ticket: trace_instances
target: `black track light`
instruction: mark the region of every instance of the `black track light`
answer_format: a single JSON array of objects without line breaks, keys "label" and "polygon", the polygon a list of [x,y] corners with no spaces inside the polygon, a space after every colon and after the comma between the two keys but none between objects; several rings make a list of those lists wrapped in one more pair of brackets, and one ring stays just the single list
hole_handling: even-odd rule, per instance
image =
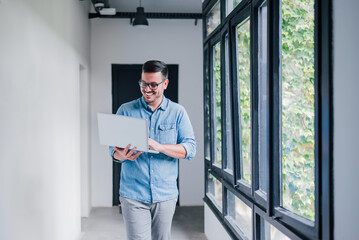
[{"label": "black track light", "polygon": [[144,13],[144,9],[141,5],[141,0],[140,1],[140,5],[137,9],[134,21],[133,22],[133,26],[134,26],[138,27],[136,26],[147,27],[149,25],[148,22],[148,21]]}]

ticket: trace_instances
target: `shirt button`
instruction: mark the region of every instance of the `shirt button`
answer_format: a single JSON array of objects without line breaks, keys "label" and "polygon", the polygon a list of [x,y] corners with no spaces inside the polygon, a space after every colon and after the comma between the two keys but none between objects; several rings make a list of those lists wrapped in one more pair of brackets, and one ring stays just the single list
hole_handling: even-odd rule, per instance
[{"label": "shirt button", "polygon": [[153,156],[149,157],[152,158],[153,158]]}]

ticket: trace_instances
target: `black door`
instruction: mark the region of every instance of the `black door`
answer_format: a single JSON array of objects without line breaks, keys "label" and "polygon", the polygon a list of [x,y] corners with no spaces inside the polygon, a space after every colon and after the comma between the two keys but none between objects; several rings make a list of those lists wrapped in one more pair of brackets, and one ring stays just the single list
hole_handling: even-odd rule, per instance
[{"label": "black door", "polygon": [[[141,77],[142,65],[140,64],[112,64],[112,112],[115,114],[120,106],[124,103],[131,101],[138,98],[142,96],[139,88],[138,81]],[[172,64],[168,64],[169,74],[168,78],[169,82],[168,88],[165,90],[164,95],[171,100],[178,103],[178,65]],[[113,162],[113,206],[119,205],[119,188],[121,168],[121,164]]]}]

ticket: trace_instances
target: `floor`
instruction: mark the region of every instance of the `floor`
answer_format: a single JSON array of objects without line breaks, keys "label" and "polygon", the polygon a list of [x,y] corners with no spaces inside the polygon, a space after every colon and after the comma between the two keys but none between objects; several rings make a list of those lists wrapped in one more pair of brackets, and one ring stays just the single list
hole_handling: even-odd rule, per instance
[{"label": "floor", "polygon": [[[124,223],[118,207],[99,207],[97,208],[93,208],[89,217],[87,218],[82,218],[82,236],[81,240],[125,240],[126,238]],[[204,233],[204,207],[177,207],[172,224],[172,240],[206,240]]]}]

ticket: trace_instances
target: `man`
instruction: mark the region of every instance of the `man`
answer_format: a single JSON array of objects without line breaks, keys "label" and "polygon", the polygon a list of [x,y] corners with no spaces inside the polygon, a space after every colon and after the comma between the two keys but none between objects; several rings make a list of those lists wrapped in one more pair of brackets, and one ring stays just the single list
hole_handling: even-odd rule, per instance
[{"label": "man", "polygon": [[192,159],[196,152],[196,144],[192,126],[184,108],[168,99],[163,94],[169,83],[168,76],[168,69],[165,63],[155,60],[145,62],[142,68],[141,80],[139,82],[142,97],[133,101],[124,104],[118,109],[117,114],[147,119],[149,128],[149,147],[160,154],[139,152],[134,145],[130,151],[130,145],[123,149],[115,147],[110,147],[110,153],[115,161],[122,162],[122,166],[120,186],[120,200],[128,238],[130,240],[134,239],[138,240],[143,239],[162,240],[170,239],[170,230],[178,195],[177,183],[178,171],[178,159]]}]

